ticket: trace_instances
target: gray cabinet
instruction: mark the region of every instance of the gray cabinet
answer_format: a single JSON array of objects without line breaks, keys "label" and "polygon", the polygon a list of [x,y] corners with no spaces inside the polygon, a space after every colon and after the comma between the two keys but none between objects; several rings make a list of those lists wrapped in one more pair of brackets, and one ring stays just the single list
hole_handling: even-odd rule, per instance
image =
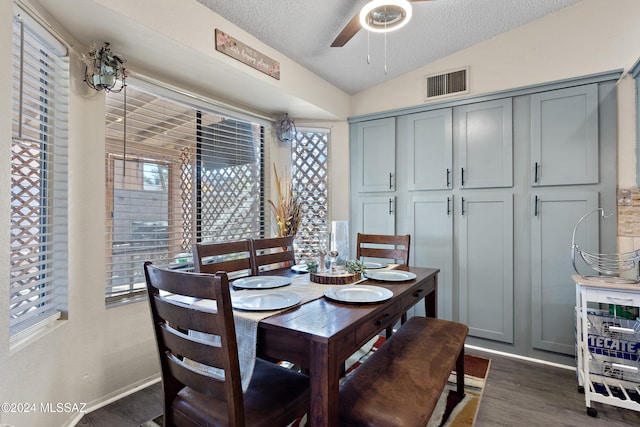
[{"label": "gray cabinet", "polygon": [[[575,355],[575,332],[569,325],[574,324],[575,288],[572,278],[574,271],[569,258],[573,231],[578,220],[587,213],[598,208],[598,191],[566,191],[564,192],[538,192],[531,196],[531,316],[532,346],[538,349],[571,355]],[[577,243],[584,248],[591,248],[596,254],[599,247],[598,220],[581,223],[577,236]]]},{"label": "gray cabinet", "polygon": [[[440,268],[438,304],[439,316],[469,324],[469,344],[561,363],[574,354],[574,304],[571,259],[571,233],[580,215],[599,206],[616,217],[616,85],[614,80],[594,82],[589,78],[571,86],[560,81],[535,89],[524,88],[501,96],[484,96],[471,100],[455,100],[412,108],[389,119],[364,119],[351,123],[351,218],[352,240],[358,231],[386,234],[411,234],[411,265]],[[593,252],[616,252],[616,218],[593,228],[588,224],[582,237]],[[417,306],[412,314],[421,315],[421,307]]]},{"label": "gray cabinet", "polygon": [[458,137],[456,142],[459,167],[459,186],[465,188],[478,188],[511,187],[513,183],[512,163],[513,165],[512,98],[506,98],[467,105],[457,108]]},{"label": "gray cabinet", "polygon": [[372,234],[395,234],[395,196],[359,196],[357,199],[357,216],[354,223],[358,224],[352,232],[352,236],[356,235],[358,232]]},{"label": "gray cabinet", "polygon": [[599,162],[598,147],[598,84],[590,84],[535,94],[531,95],[531,155],[532,185],[537,186],[583,184],[596,184],[599,179],[598,166]]},{"label": "gray cabinet", "polygon": [[471,336],[509,343],[513,343],[513,304],[513,199],[510,193],[494,193],[466,194],[460,198],[459,214],[456,213],[458,237],[459,320],[469,326]]},{"label": "gray cabinet", "polygon": [[[408,163],[408,187],[409,191],[447,189],[454,187],[453,179],[454,149],[457,157],[458,173],[455,178],[457,187],[478,188],[511,187],[513,183],[512,163],[513,149],[512,124],[512,98],[496,100],[472,104],[454,108],[447,108],[409,115],[407,121]],[[455,127],[457,134],[452,133]]]},{"label": "gray cabinet", "polygon": [[[417,266],[430,266],[440,268],[438,279],[438,317],[451,320],[453,315],[453,196],[445,194],[421,194],[413,196],[409,202],[407,218],[408,222],[408,232],[412,237],[411,245],[410,264]],[[424,306],[418,305],[416,310],[422,310]],[[425,315],[421,311],[419,315]]]},{"label": "gray cabinet", "polygon": [[412,191],[425,190],[448,189],[452,187],[453,158],[452,119],[452,108],[412,114],[407,117],[408,173],[408,190]]},{"label": "gray cabinet", "polygon": [[395,118],[379,119],[355,124],[355,135],[356,151],[358,156],[355,160],[356,170],[351,179],[355,179],[357,192],[387,192],[395,190],[395,170],[396,142]]}]

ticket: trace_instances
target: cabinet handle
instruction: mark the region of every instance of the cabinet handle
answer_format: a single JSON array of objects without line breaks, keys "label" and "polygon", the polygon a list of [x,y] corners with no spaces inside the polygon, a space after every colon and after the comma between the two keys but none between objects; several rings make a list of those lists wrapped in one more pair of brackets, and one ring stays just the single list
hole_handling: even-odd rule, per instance
[{"label": "cabinet handle", "polygon": [[461,197],[461,215],[464,215],[465,213],[464,205],[465,201],[464,197]]},{"label": "cabinet handle", "polygon": [[446,187],[449,188],[451,184],[450,183],[450,170],[448,167],[446,170]]},{"label": "cabinet handle", "polygon": [[392,172],[390,172],[389,175],[389,189],[391,190],[393,189],[392,182]]},{"label": "cabinet handle", "polygon": [[463,166],[461,169],[461,186],[464,186],[465,182],[465,171]]},{"label": "cabinet handle", "polygon": [[451,213],[451,198],[449,197],[447,197],[447,215],[448,217]]},{"label": "cabinet handle", "polygon": [[535,162],[534,167],[534,183],[538,184],[538,170],[539,166],[538,162]]},{"label": "cabinet handle", "polygon": [[382,317],[374,321],[375,326],[380,326],[386,323],[392,318],[392,314],[390,313],[384,313]]},{"label": "cabinet handle", "polygon": [[538,200],[539,200],[537,195],[536,194],[534,201],[534,216],[537,217],[538,215]]},{"label": "cabinet handle", "polygon": [[389,202],[389,215],[391,215],[393,213],[392,208],[392,200],[390,197]]}]

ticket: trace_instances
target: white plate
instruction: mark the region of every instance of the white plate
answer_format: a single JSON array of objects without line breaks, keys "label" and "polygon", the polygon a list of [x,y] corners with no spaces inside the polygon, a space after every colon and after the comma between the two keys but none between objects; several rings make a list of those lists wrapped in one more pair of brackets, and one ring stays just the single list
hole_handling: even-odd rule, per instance
[{"label": "white plate", "polygon": [[231,298],[233,308],[243,310],[258,311],[277,310],[291,307],[300,303],[302,299],[297,293],[286,291],[263,290],[265,291],[241,291],[234,294]]},{"label": "white plate", "polygon": [[299,264],[291,267],[291,270],[297,273],[306,273],[308,272],[308,268],[307,264]]},{"label": "white plate", "polygon": [[375,262],[364,262],[364,265],[365,269],[378,269],[385,268],[389,265]]},{"label": "white plate", "polygon": [[400,281],[406,281],[415,279],[417,277],[414,273],[396,270],[385,270],[383,271],[367,271],[365,274],[368,279],[383,281],[391,281],[395,282]]},{"label": "white plate", "polygon": [[368,285],[347,285],[330,288],[326,290],[324,294],[329,299],[340,302],[349,303],[376,303],[388,300],[393,296],[393,292],[385,288]]},{"label": "white plate", "polygon": [[232,284],[235,288],[250,289],[267,289],[280,287],[288,285],[291,283],[291,279],[287,277],[279,276],[251,276],[249,277],[239,278],[232,282]]}]

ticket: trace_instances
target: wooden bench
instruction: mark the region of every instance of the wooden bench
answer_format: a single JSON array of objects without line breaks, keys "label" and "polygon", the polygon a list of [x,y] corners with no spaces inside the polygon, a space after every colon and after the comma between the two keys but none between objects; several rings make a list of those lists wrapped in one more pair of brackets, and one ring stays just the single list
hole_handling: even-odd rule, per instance
[{"label": "wooden bench", "polygon": [[468,327],[463,324],[440,319],[421,317],[412,317],[405,323],[374,353],[345,380],[340,389],[340,404],[339,413],[341,426],[426,426],[453,369],[457,370],[457,394],[464,396],[464,343],[468,333]]}]

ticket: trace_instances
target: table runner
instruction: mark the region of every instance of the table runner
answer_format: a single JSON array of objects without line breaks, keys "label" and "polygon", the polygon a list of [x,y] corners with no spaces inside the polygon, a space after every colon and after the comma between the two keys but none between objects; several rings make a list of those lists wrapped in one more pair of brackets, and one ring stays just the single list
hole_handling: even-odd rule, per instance
[{"label": "table runner", "polygon": [[[266,311],[252,311],[234,310],[234,318],[238,350],[238,354],[243,392],[247,389],[253,373],[256,358],[258,325],[261,320],[293,308],[293,306],[285,309]],[[319,284],[311,281],[309,274],[302,274],[291,277],[291,284],[281,288],[277,288],[298,294],[301,298],[300,305],[322,297],[327,289],[345,285],[333,285]],[[193,304],[215,310],[215,301],[203,300]],[[202,338],[219,342],[219,338],[207,334],[192,332],[190,334]],[[205,367],[207,371],[215,375],[221,376],[220,370]],[[231,287],[231,295],[249,291],[247,290],[238,290]],[[398,264],[390,264],[385,269],[394,269]],[[192,366],[201,367],[203,366],[191,361]],[[351,285],[366,281],[365,278]]]}]

